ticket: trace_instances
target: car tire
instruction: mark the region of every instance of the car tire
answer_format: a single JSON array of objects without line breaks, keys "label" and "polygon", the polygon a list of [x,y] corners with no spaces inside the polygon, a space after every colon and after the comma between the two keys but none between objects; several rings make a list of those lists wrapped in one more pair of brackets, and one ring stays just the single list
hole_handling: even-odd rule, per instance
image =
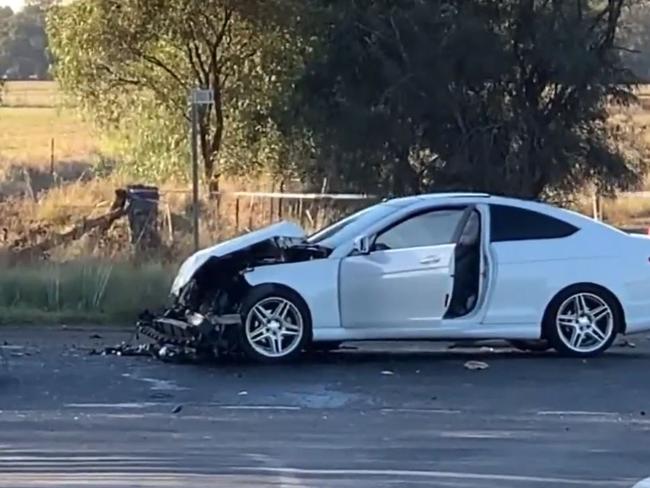
[{"label": "car tire", "polygon": [[291,289],[277,285],[261,285],[251,289],[242,302],[241,310],[242,324],[240,330],[240,344],[242,351],[248,358],[256,362],[270,364],[288,362],[299,356],[307,344],[311,342],[311,330],[312,325],[310,312],[302,297]]},{"label": "car tire", "polygon": [[521,351],[528,352],[545,352],[552,348],[549,342],[545,340],[512,340],[514,341],[509,341],[512,346],[517,349]]},{"label": "car tire", "polygon": [[550,303],[545,314],[543,326],[545,336],[556,351],[562,355],[574,357],[593,357],[604,353],[613,343],[617,335],[622,329],[623,319],[619,304],[614,296],[605,289],[591,285],[577,285],[566,289],[559,293]]}]

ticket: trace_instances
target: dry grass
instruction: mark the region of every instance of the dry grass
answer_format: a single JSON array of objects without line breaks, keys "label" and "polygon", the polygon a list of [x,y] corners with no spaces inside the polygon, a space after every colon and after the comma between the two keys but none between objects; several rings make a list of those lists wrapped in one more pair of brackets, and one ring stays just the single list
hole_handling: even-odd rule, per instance
[{"label": "dry grass", "polygon": [[14,107],[1,107],[0,112],[0,168],[15,164],[41,168],[49,168],[50,162],[52,141],[54,141],[54,157],[55,165],[63,161],[91,161],[98,148],[97,137],[86,123],[82,122],[75,113],[67,109],[27,107],[20,108]]},{"label": "dry grass", "polygon": [[3,173],[14,166],[44,169],[49,169],[53,154],[55,170],[62,163],[74,161],[92,162],[98,147],[98,137],[87,123],[83,122],[73,109],[64,106],[55,82],[41,81],[24,81],[20,82],[8,82],[5,87],[3,103],[0,109],[0,181]]},{"label": "dry grass", "polygon": [[10,107],[53,107],[61,105],[62,99],[58,90],[56,82],[52,81],[8,81],[5,86],[3,104]]}]

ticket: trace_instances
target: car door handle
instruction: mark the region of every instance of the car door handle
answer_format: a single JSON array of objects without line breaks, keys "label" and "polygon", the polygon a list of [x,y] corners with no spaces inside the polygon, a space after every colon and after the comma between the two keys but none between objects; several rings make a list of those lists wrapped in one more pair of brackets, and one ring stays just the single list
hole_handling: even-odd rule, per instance
[{"label": "car door handle", "polygon": [[424,265],[435,264],[439,263],[441,261],[441,257],[436,255],[432,256],[428,256],[422,259],[421,259],[420,263]]}]

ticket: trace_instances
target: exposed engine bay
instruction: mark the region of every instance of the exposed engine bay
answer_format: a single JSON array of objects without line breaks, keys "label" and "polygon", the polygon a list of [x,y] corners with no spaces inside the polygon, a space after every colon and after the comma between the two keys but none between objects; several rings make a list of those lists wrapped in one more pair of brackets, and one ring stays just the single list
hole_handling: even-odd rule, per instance
[{"label": "exposed engine bay", "polygon": [[[146,310],[139,318],[137,325],[138,332],[169,348],[189,348],[218,355],[238,353],[238,328],[242,328],[241,303],[251,288],[245,274],[259,267],[327,258],[332,250],[316,245],[309,244],[300,228],[287,222],[282,223],[240,237],[199,252],[188,259],[180,269],[172,290],[170,306],[157,315]],[[289,235],[278,235],[282,231]]]}]

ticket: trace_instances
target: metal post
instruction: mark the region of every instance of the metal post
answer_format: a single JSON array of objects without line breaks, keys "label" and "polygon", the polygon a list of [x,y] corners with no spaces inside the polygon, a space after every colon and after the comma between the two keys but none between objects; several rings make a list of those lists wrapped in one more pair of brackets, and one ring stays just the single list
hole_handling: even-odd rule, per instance
[{"label": "metal post", "polygon": [[54,175],[54,157],[55,143],[55,139],[51,137],[50,152],[50,173],[53,178]]},{"label": "metal post", "polygon": [[197,104],[192,101],[191,108],[191,138],[192,160],[193,182],[193,225],[194,243],[195,251],[200,250],[199,237],[199,174],[198,159],[197,136],[197,125],[198,121]]}]

